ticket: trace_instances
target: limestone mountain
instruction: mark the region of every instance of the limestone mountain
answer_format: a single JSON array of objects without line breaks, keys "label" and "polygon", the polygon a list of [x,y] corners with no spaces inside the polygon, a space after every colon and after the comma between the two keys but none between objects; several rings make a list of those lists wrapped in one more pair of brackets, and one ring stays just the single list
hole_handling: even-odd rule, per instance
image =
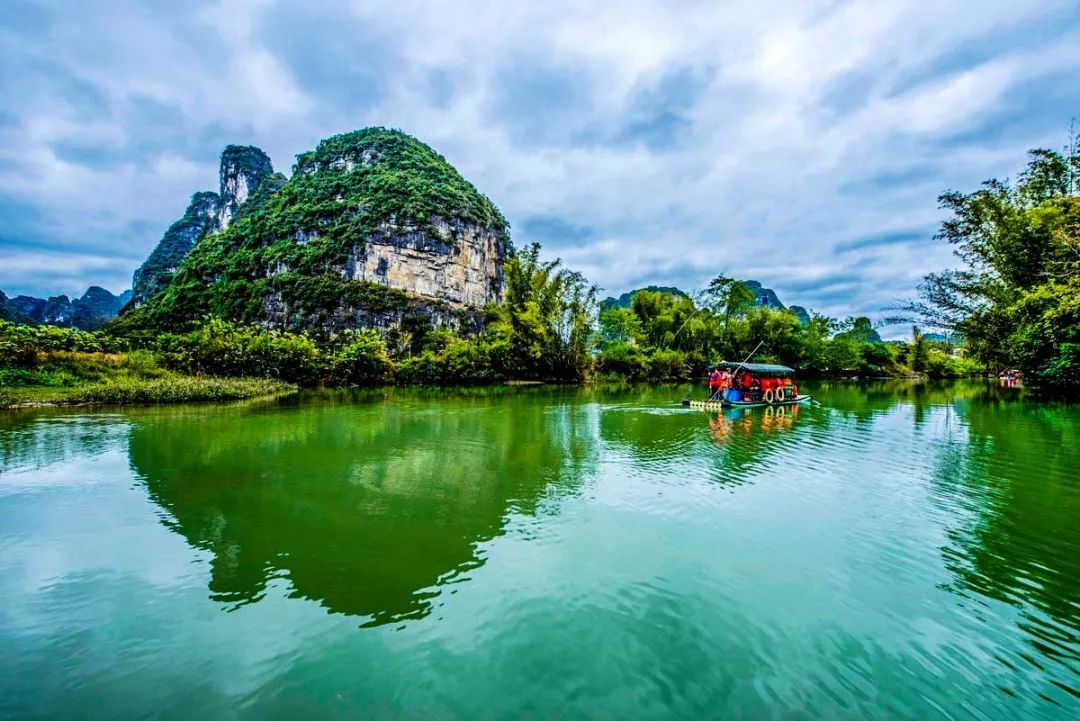
[{"label": "limestone mountain", "polygon": [[21,295],[10,298],[0,291],[0,318],[18,324],[52,325],[77,328],[83,330],[95,330],[117,316],[120,310],[130,300],[130,290],[117,296],[98,286],[90,286],[82,297],[73,300],[65,295],[52,296],[46,299],[25,295]]},{"label": "limestone mountain", "polygon": [[851,326],[846,330],[841,332],[836,335],[837,338],[845,338],[862,343],[870,343],[879,344],[884,342],[868,317],[858,317],[849,320]]},{"label": "limestone mountain", "polygon": [[779,310],[784,310],[785,308],[793,313],[799,320],[802,325],[807,325],[810,321],[810,314],[804,307],[797,305],[786,307],[780,300],[778,296],[772,288],[764,288],[760,282],[756,281],[745,281],[745,285],[755,295],[755,305],[762,307],[767,307]]},{"label": "limestone mountain", "polygon": [[81,298],[72,302],[72,325],[77,328],[85,330],[93,330],[100,327],[117,316],[123,306],[127,303],[131,296],[131,291],[126,291],[118,296],[98,286],[90,286]]},{"label": "limestone mountain", "polygon": [[785,305],[782,303],[773,289],[769,288],[764,288],[760,282],[754,280],[744,281],[744,285],[755,295],[755,302],[756,306],[773,308],[779,310],[785,309]]},{"label": "limestone mountain", "polygon": [[788,308],[798,319],[802,325],[809,325],[811,317],[809,313],[805,307],[797,305],[793,305]]},{"label": "limestone mountain", "polygon": [[628,308],[632,305],[633,296],[638,293],[644,291],[657,292],[684,297],[689,297],[685,292],[680,289],[675,287],[650,285],[650,286],[629,291],[617,297],[606,297],[600,304],[601,309],[614,308]]},{"label": "limestone mountain", "polygon": [[0,320],[18,324],[28,324],[33,322],[31,319],[11,304],[11,299],[0,289]]},{"label": "limestone mountain", "polygon": [[[272,328],[306,329],[325,334],[360,326],[391,326],[416,313],[436,324],[459,324],[485,305],[499,299],[503,283],[502,266],[511,250],[507,222],[495,206],[430,147],[399,130],[368,128],[324,139],[314,150],[298,155],[291,177],[273,192],[266,192],[254,209],[242,203],[218,232],[212,224],[203,231],[196,212],[182,242],[193,241],[193,249],[176,265],[161,263],[163,289],[130,314],[130,324],[175,328],[209,314]],[[223,193],[231,188],[223,172]]]},{"label": "limestone mountain", "polygon": [[229,145],[222,154],[219,169],[219,192],[203,191],[194,194],[182,217],[170,226],[145,262],[135,272],[133,279],[132,303],[136,306],[143,304],[164,287],[183,260],[201,238],[227,228],[234,218],[249,212],[262,203],[285,182],[285,177],[274,173],[270,158],[261,150],[253,146]]}]

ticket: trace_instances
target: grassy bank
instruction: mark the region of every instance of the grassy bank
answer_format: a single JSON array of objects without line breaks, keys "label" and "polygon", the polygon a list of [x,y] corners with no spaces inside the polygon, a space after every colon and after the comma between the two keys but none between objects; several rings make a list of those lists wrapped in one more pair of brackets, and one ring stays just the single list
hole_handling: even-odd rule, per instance
[{"label": "grassy bank", "polygon": [[177,376],[157,379],[133,379],[59,387],[31,386],[0,388],[0,408],[6,409],[39,406],[101,404],[156,404],[236,400],[271,396],[294,390],[295,386],[267,379],[241,378],[223,378],[188,376]]},{"label": "grassy bank", "polygon": [[209,401],[220,401],[271,396],[292,390],[296,387],[281,381],[262,378],[222,377],[183,374],[159,366],[154,355],[143,352],[119,353],[53,351],[38,353],[31,363],[0,368],[0,409],[44,405],[119,404],[154,404]]}]

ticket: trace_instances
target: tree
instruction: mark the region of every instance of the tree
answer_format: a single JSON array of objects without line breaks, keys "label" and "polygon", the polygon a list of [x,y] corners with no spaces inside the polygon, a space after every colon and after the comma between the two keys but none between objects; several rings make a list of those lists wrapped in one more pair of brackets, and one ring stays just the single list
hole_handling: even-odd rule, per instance
[{"label": "tree", "polygon": [[1064,383],[1080,374],[1069,370],[1075,356],[1069,348],[1080,341],[1080,184],[1080,148],[1074,136],[1063,153],[1044,149],[1033,150],[1015,185],[999,180],[987,181],[973,193],[949,191],[940,196],[941,207],[951,212],[936,237],[952,245],[964,268],[929,274],[920,286],[918,300],[901,306],[911,318],[962,336],[969,354],[994,370],[1017,366],[1034,377]]},{"label": "tree", "polygon": [[584,378],[590,363],[588,345],[597,293],[596,287],[588,284],[581,274],[562,267],[560,259],[541,263],[539,257],[540,245],[533,244],[514,253],[504,267],[505,287],[504,302],[496,308],[492,333],[502,347],[504,371],[511,377],[562,380],[579,380]]},{"label": "tree", "polygon": [[756,304],[756,298],[752,290],[742,281],[730,278],[719,274],[710,283],[703,295],[711,309],[721,314],[727,319],[740,315]]},{"label": "tree", "polygon": [[928,354],[925,336],[917,326],[912,326],[912,341],[909,351],[909,364],[913,372],[920,373],[926,370]]}]

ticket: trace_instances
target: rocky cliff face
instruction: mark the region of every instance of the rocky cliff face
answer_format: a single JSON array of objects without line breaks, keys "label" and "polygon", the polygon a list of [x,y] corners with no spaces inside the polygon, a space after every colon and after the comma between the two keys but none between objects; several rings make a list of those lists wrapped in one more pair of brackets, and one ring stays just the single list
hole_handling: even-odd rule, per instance
[{"label": "rocky cliff face", "polygon": [[434,218],[427,227],[381,223],[362,245],[354,246],[346,261],[346,276],[354,280],[372,282],[391,288],[396,288],[418,295],[442,300],[455,307],[479,307],[498,301],[502,283],[502,264],[506,259],[505,238],[498,231],[458,219]]},{"label": "rocky cliff face", "polygon": [[303,329],[329,334],[354,326],[393,326],[409,315],[424,315],[436,325],[458,325],[485,305],[501,298],[502,268],[510,249],[507,222],[495,207],[430,147],[400,131],[370,128],[325,139],[315,150],[299,155],[290,180],[261,186],[262,201],[250,210],[252,180],[242,173],[222,172],[222,186],[238,199],[249,192],[222,231],[203,235],[160,294],[146,306],[139,321],[160,326],[196,320],[208,313],[268,327]]},{"label": "rocky cliff face", "polygon": [[270,159],[263,151],[255,147],[229,145],[222,154],[219,170],[219,192],[203,191],[194,194],[183,216],[171,225],[145,262],[135,272],[133,279],[132,301],[134,306],[140,306],[165,287],[180,264],[201,238],[227,228],[234,218],[251,204],[265,200],[272,192],[264,188],[264,183],[276,189],[285,179],[280,176],[275,176]]},{"label": "rocky cliff face", "polygon": [[132,303],[137,306],[145,302],[166,286],[173,273],[199,240],[217,227],[221,206],[219,196],[212,192],[200,192],[193,195],[183,216],[171,225],[145,262],[134,273],[133,280]]},{"label": "rocky cliff face", "polygon": [[222,154],[219,173],[219,188],[220,206],[217,217],[217,230],[226,229],[243,204],[253,197],[264,181],[274,175],[271,159],[259,148],[252,146],[244,146],[228,145]]}]

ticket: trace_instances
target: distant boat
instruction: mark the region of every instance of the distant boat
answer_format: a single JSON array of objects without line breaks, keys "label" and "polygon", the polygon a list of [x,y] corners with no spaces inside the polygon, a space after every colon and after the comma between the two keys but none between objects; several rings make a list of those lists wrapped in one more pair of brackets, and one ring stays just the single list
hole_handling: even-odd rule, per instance
[{"label": "distant boat", "polygon": [[1009,387],[1017,387],[1023,384],[1024,374],[1022,371],[1014,369],[1009,369],[1000,374],[999,379],[1002,386]]},{"label": "distant boat", "polygon": [[798,405],[813,400],[810,395],[800,394],[792,379],[794,369],[782,365],[741,363],[724,361],[714,366],[710,366],[709,371],[716,369],[725,369],[732,372],[731,387],[724,389],[707,400],[684,400],[683,405],[687,407],[715,410],[731,408],[745,408]]}]

